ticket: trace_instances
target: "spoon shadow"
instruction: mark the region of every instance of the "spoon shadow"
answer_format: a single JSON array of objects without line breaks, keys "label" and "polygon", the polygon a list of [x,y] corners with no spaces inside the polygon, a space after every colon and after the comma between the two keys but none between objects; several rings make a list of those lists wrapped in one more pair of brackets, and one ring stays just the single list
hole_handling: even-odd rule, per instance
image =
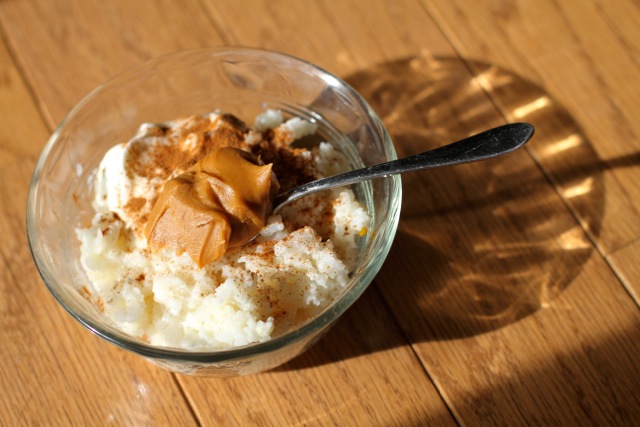
[{"label": "spoon shadow", "polygon": [[[624,167],[638,163],[638,157],[603,163],[574,119],[541,88],[519,76],[490,64],[447,58],[416,56],[377,65],[348,76],[346,80],[363,95],[382,119],[401,158],[503,123],[505,118],[519,114],[518,119],[532,123],[536,128],[536,138],[524,148],[510,155],[478,163],[403,176],[403,207],[398,231],[389,255],[373,284],[322,340],[304,354],[278,369],[283,370],[302,369],[422,342],[459,339],[502,328],[552,304],[555,298],[569,286],[592,254],[593,246],[573,216],[568,213],[553,186],[576,190],[586,181],[590,182],[589,188],[571,199],[577,205],[589,203],[591,213],[584,221],[595,237],[600,231],[604,209],[605,188],[601,172],[603,168]],[[558,158],[560,166],[549,176],[534,159],[539,153]],[[521,109],[542,96],[549,100],[537,108]],[[499,112],[493,99],[498,97],[504,102]],[[468,71],[477,70],[475,77]]]}]

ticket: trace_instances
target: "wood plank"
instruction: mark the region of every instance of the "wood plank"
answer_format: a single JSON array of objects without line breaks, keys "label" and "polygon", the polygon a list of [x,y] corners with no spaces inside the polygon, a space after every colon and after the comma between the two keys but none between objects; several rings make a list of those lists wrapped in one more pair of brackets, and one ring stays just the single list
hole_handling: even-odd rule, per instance
[{"label": "wood plank", "polygon": [[[390,255],[376,282],[458,421],[463,423],[492,425],[613,423],[623,425],[634,419],[640,406],[633,390],[639,371],[632,362],[639,355],[640,345],[632,337],[638,333],[640,325],[636,306],[527,152],[523,150],[486,162],[404,176],[405,195],[399,232]],[[365,95],[382,116],[402,156],[461,137],[501,118],[474,76],[470,75],[465,61],[415,57],[406,61],[395,61],[365,70],[349,79],[356,89]],[[542,133],[531,143],[543,143],[548,134]],[[602,400],[602,389],[610,399]]]},{"label": "wood plank", "polygon": [[[454,343],[450,338],[456,338],[455,319],[448,336],[441,334],[435,342],[416,346],[448,402],[455,402],[453,411],[457,418],[474,425],[632,425],[640,414],[640,400],[635,392],[640,376],[636,361],[640,353],[637,339],[640,328],[636,307],[623,295],[610,295],[608,287],[601,284],[614,279],[609,275],[602,275],[601,260],[595,259],[586,265],[581,276],[589,278],[574,283],[553,301],[534,314],[512,323],[506,322],[496,331],[460,339]],[[444,306],[447,313],[439,322],[460,316],[464,319],[463,306],[452,302]],[[431,341],[434,328],[431,324],[421,330],[415,325],[409,326],[418,340]],[[602,312],[616,312],[614,316]],[[452,353],[447,347],[456,347]]]},{"label": "wood plank", "polygon": [[[623,424],[637,416],[638,405],[633,388],[638,371],[632,362],[640,350],[632,337],[638,330],[637,309],[549,182],[525,150],[492,162],[406,177],[401,229],[391,254],[376,282],[458,421],[465,424],[504,424],[594,422]],[[316,26],[332,27],[342,42],[328,45],[324,53],[306,52],[306,58],[319,61],[329,70],[352,73],[343,76],[366,96],[384,119],[402,156],[420,151],[504,121],[484,91],[483,82],[468,71],[467,63],[458,59],[453,48],[432,35],[437,24],[413,2],[378,2],[363,6],[353,2],[307,2],[324,13],[312,15]],[[303,51],[306,40],[304,17],[295,16],[274,19],[252,20],[254,26],[248,34],[238,27],[229,28],[235,41],[281,50]],[[218,19],[235,22],[227,4],[208,2]],[[301,34],[295,42],[256,36],[277,34],[277,27]],[[540,131],[534,143],[543,147],[555,134]],[[339,58],[352,58],[355,69],[345,66]],[[402,61],[406,53],[421,54]],[[339,47],[348,45],[346,57]],[[571,129],[563,121],[559,130]],[[379,13],[386,8],[396,13]]]},{"label": "wood plank", "polygon": [[[629,0],[613,2],[590,1],[586,2],[545,0],[540,2],[502,2],[480,1],[471,3],[430,0],[422,1],[464,58],[478,58],[497,67],[505,68],[543,88],[546,94],[539,99],[515,84],[495,85],[490,74],[485,74],[485,89],[490,94],[505,116],[511,120],[535,120],[553,133],[554,137],[532,146],[533,153],[604,254],[611,252],[640,237],[640,183],[637,178],[639,169],[640,125],[636,119],[640,110],[640,68],[639,51],[640,29],[637,25],[640,9],[637,3]],[[555,100],[561,100],[567,114],[561,117],[553,117]],[[601,181],[605,193],[590,195],[590,184],[595,180]],[[595,157],[586,161],[574,155],[577,150],[591,152]],[[478,64],[470,63],[476,74],[482,76]],[[598,197],[603,197],[604,210]]]},{"label": "wood plank", "polygon": [[[358,2],[342,2],[338,5],[323,1],[289,2],[280,0],[272,2],[248,1],[242,2],[205,0],[203,4],[228,41],[233,44],[276,50],[306,59],[340,76],[345,76],[363,67],[393,58],[400,58],[412,55],[424,47],[423,36],[429,40],[428,53],[432,55],[455,55],[450,45],[436,26],[425,24],[429,19],[418,1],[387,2],[375,1],[364,7]],[[372,19],[377,19],[377,27],[368,26]],[[344,13],[334,13],[338,8]]]},{"label": "wood plank", "polygon": [[608,259],[614,269],[619,275],[622,281],[626,286],[632,296],[640,306],[640,240],[639,240],[632,243],[608,256]]},{"label": "wood plank", "polygon": [[169,0],[146,0],[140,1],[116,0],[107,2],[65,0],[52,2],[45,0],[28,1],[15,0],[0,3],[0,20],[15,51],[20,65],[28,77],[50,125],[56,125],[78,101],[97,86],[124,69],[155,56],[179,50],[221,44],[222,39],[197,1],[177,2]]},{"label": "wood plank", "polygon": [[179,379],[204,425],[443,425],[455,425],[452,416],[437,394],[410,347],[406,344],[375,289],[369,289],[322,340],[301,356],[276,370],[258,375],[223,380],[183,377]]},{"label": "wood plank", "polygon": [[[393,322],[379,301],[356,304],[333,332],[298,360],[290,363],[288,370],[264,374],[257,378],[243,378],[221,383],[187,378],[179,378],[204,423],[270,424],[280,419],[290,423],[342,423],[362,425],[413,424],[417,423],[438,424],[451,422],[448,412],[426,376],[405,344],[396,338],[398,331],[386,326]],[[381,54],[365,55],[363,51],[351,48],[368,41],[369,27],[351,16],[344,23],[352,26],[353,39],[346,41],[339,32],[342,28],[331,25],[323,18],[329,5],[321,2],[289,3],[274,3],[253,2],[240,4],[232,1],[204,2],[216,23],[232,43],[277,50],[299,56],[335,72],[349,73],[361,66],[382,60],[385,49],[397,55],[406,55],[413,47],[407,38],[413,29],[399,26],[400,21],[421,27],[420,17],[412,14],[422,11],[417,3],[413,3],[416,10],[400,8],[385,25],[401,30],[389,36],[396,44],[372,50]],[[211,396],[223,396],[226,401],[233,401],[236,409],[225,417],[215,405],[207,404]],[[323,356],[328,350],[339,355],[333,363],[306,369],[297,368]],[[385,351],[377,351],[352,340],[355,334],[383,343]],[[382,2],[369,3],[377,16],[387,17]],[[440,34],[432,33],[431,38],[448,46]],[[244,396],[235,391],[236,387],[242,390],[252,390],[250,395]],[[255,402],[271,402],[268,407],[255,406]],[[293,396],[275,401],[273,396]],[[383,321],[376,319],[371,313],[378,313]],[[350,354],[364,355],[358,358],[346,357]],[[420,400],[411,397],[420,395]]]},{"label": "wood plank", "polygon": [[[590,422],[615,425],[638,418],[637,384],[638,330],[637,309],[531,159],[523,151],[501,161],[409,179],[405,185],[420,197],[406,198],[402,226],[391,256],[376,283],[386,302],[370,292],[317,347],[282,369],[260,376],[223,381],[180,378],[200,420],[223,422],[287,420],[314,423],[345,420],[403,424],[431,421],[445,424],[451,421],[443,404],[385,311],[387,301],[433,380],[459,420],[465,424]],[[357,2],[306,2],[293,6],[285,2],[247,7],[243,12],[235,2],[203,2],[224,39],[236,44],[258,45],[297,54],[339,73],[365,93],[386,121],[403,155],[503,121],[484,96],[485,82],[468,73],[440,31],[442,16],[426,5],[439,22],[434,22],[418,1],[393,2],[377,1],[363,5]],[[120,68],[121,62],[140,60],[150,52],[162,52],[166,44],[197,45],[208,41],[211,30],[199,8],[189,1],[178,8],[163,2],[158,5],[173,14],[150,13],[152,26],[142,14],[154,5],[65,1],[57,5],[16,0],[0,3],[0,20],[50,122],[54,124],[83,93]],[[577,138],[596,155],[596,165],[560,163],[569,177],[585,176],[584,169],[630,168],[635,164],[623,145],[619,162],[605,156],[594,124]],[[574,123],[584,123],[570,104],[571,123],[563,119],[538,135],[530,153],[542,159],[535,149],[567,138]],[[86,390],[66,385],[64,377],[43,368],[39,376],[55,383],[50,392],[75,397]],[[589,224],[598,224],[610,234],[615,216],[590,212],[591,217],[580,218],[593,236],[599,236]],[[572,66],[562,51],[529,44],[531,54],[547,54],[547,61]],[[113,348],[106,357],[119,358],[154,377],[160,372]],[[621,21],[621,38],[633,47],[629,31],[635,15],[608,11]],[[90,346],[92,341],[71,322],[68,345]],[[28,265],[28,254],[3,251],[4,264]],[[545,90],[567,83],[543,70]],[[21,227],[18,217],[6,216],[2,231]],[[116,377],[128,393],[122,394],[131,401],[134,383]],[[595,177],[595,182],[607,185],[596,192],[610,198],[611,183]],[[94,419],[78,419],[96,424],[112,415],[100,409]],[[80,388],[92,384],[90,375],[79,369]],[[158,416],[157,423],[182,424],[165,413]],[[577,85],[560,99],[585,95]],[[567,181],[550,174],[552,181],[560,183],[567,200]],[[494,33],[486,48],[506,42]],[[155,42],[154,31],[164,32],[165,45]],[[466,19],[495,25],[481,14]],[[427,396],[423,402],[411,401],[413,391]],[[481,25],[471,32],[480,40],[486,29]],[[529,77],[526,69],[517,69],[518,75],[542,82],[537,76]],[[29,323],[27,329],[15,327],[18,335],[41,325]],[[410,61],[389,61],[424,52]],[[10,142],[7,158],[21,145]],[[604,201],[596,200],[597,213],[603,211]],[[354,330],[365,339],[352,343]],[[554,129],[562,129],[561,138],[552,139]],[[515,49],[505,49],[507,57],[517,56]],[[32,396],[20,396],[16,402],[23,404]],[[610,101],[600,112],[613,112]],[[376,338],[390,340],[388,345],[376,343]],[[26,183],[29,170],[24,170],[21,183]],[[168,401],[156,395],[157,406]],[[53,414],[62,420],[64,408]],[[10,200],[24,200],[21,192]],[[185,16],[197,19],[193,27]],[[93,412],[92,403],[81,409]]]},{"label": "wood plank", "polygon": [[5,425],[100,425],[111,423],[122,425],[158,424],[171,425],[194,425],[195,421],[188,405],[172,377],[152,368],[146,363],[101,341],[86,331],[59,306],[40,279],[31,259],[26,237],[25,204],[28,184],[37,156],[49,133],[24,83],[4,45],[0,42],[0,115],[9,126],[0,126],[0,181],[4,183],[0,188],[0,233],[3,237],[3,244],[0,248],[0,311],[0,358],[2,362],[0,381],[3,397],[0,401],[0,418]]},{"label": "wood plank", "polygon": [[[234,388],[229,388],[230,382],[211,381],[191,379],[180,379],[193,403],[195,412],[202,421],[222,422],[219,413],[227,413],[229,421],[249,420],[253,418],[275,422],[284,419],[310,421],[320,413],[327,419],[339,420],[346,416],[362,421],[394,422],[398,418],[417,421],[427,420],[437,425],[452,425],[452,418],[412,351],[397,338],[398,331],[382,324],[382,334],[368,337],[372,330],[357,328],[362,322],[346,323],[338,338],[331,341],[337,348],[337,358],[351,358],[344,367],[336,367],[325,362],[321,353],[306,361],[311,365],[318,363],[319,367],[309,367],[307,375],[299,375],[304,366],[291,365],[287,370],[253,378],[236,380]],[[121,57],[136,59],[146,55],[130,52],[125,33],[121,37],[92,40],[86,44],[98,45],[96,60],[86,61],[82,49],[60,52],[57,42],[49,42],[47,59],[56,60],[56,55],[63,55],[65,63],[76,64],[85,63],[81,75],[72,76],[88,87],[117,67]],[[53,29],[33,31],[13,23],[12,19],[26,14],[37,22],[59,13],[55,6],[43,5],[44,11],[24,2],[3,11],[10,39],[24,64],[30,64],[47,53],[26,45],[26,39],[48,44],[44,35]],[[35,70],[29,75],[44,108],[55,118],[60,117],[83,91],[59,85],[57,90],[65,93],[59,96],[41,85],[48,79],[55,79],[64,72],[52,67],[45,70]],[[98,2],[67,3],[66,20],[74,21],[83,15],[90,15],[91,26],[95,25],[110,29],[120,19],[99,17],[104,11]],[[256,395],[256,381],[264,392],[262,398],[282,403],[259,406],[265,412],[261,415],[248,411],[253,400],[239,402],[235,393],[249,397]],[[386,343],[395,343],[389,354],[382,352],[370,361],[363,363],[356,356],[367,352],[366,342]],[[125,20],[130,3],[111,4],[110,13]],[[172,18],[158,23],[145,21],[139,23],[150,28],[176,25]],[[141,43],[137,49],[148,51],[165,49],[164,45],[157,45],[152,41]],[[319,400],[317,395],[303,392],[312,379],[316,393],[326,398]],[[371,393],[370,403],[363,402],[357,393]],[[194,43],[200,40],[202,29],[194,28]],[[288,390],[290,400],[283,401],[277,393]],[[336,390],[334,373],[342,378],[341,387]],[[378,302],[374,309],[383,313],[385,309]],[[364,336],[354,342],[353,331]],[[216,396],[217,405],[211,406],[211,396]],[[83,31],[76,30],[71,37],[76,38]],[[397,408],[405,409],[407,414],[398,414]],[[401,369],[393,368],[396,362],[402,365]],[[63,80],[71,77],[59,76]],[[389,323],[393,321],[382,316]]]},{"label": "wood plank", "polygon": [[[228,44],[268,49],[278,46],[280,51],[311,61],[322,66],[336,66],[343,70],[353,69],[353,62],[333,27],[324,25],[322,20],[314,19],[323,13],[317,2],[289,2],[277,1],[272,3],[255,1],[245,2],[226,1],[222,3],[204,1],[203,5],[216,25],[220,30]],[[296,25],[291,24],[291,17],[296,17]]]}]

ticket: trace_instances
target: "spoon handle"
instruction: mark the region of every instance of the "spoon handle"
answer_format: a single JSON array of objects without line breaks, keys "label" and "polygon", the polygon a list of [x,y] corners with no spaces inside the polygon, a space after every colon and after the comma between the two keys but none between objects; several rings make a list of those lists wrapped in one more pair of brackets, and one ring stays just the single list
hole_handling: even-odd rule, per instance
[{"label": "spoon handle", "polygon": [[273,202],[274,212],[278,210],[282,205],[298,199],[308,194],[340,186],[348,185],[376,178],[433,168],[472,162],[487,159],[511,152],[525,144],[532,136],[534,132],[533,126],[527,123],[514,123],[497,127],[469,137],[428,151],[407,157],[351,171],[305,184],[278,195]]}]

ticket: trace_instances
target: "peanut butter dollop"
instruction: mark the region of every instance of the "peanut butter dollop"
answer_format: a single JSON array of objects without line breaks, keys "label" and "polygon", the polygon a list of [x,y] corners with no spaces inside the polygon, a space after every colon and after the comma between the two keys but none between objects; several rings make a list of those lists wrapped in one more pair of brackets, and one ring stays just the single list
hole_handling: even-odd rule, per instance
[{"label": "peanut butter dollop", "polygon": [[240,247],[253,238],[265,225],[272,207],[271,203],[279,188],[277,179],[273,173],[271,164],[260,166],[251,154],[236,148],[227,147],[214,150],[182,174],[168,181],[151,212],[144,231],[151,250],[156,251],[162,248],[171,248],[179,254],[187,252],[200,268],[221,258],[227,250]]}]

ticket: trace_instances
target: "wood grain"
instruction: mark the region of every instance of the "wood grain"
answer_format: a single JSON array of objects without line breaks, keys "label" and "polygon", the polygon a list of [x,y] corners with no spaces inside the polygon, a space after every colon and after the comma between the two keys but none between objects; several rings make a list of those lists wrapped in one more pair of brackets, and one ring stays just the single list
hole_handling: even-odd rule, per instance
[{"label": "wood grain", "polygon": [[[306,2],[289,2],[280,0],[268,3],[253,0],[242,2],[204,0],[203,4],[227,39],[233,44],[277,50],[297,56],[315,63],[331,72],[343,77],[363,68],[391,58],[402,58],[424,49],[433,55],[456,55],[444,36],[430,20],[423,7],[416,1],[387,2],[373,1],[365,6],[360,2],[351,0],[336,2],[310,1]],[[428,45],[423,43],[422,36],[429,40]],[[369,25],[375,19],[375,26]]]},{"label": "wood grain", "polygon": [[[422,0],[457,50],[465,58],[482,60],[506,69],[544,88],[547,93],[541,98],[520,92],[516,85],[492,86],[489,78],[485,86],[505,117],[511,120],[536,120],[555,136],[531,147],[534,155],[557,186],[563,198],[604,253],[611,252],[640,237],[640,201],[634,195],[640,191],[638,150],[640,146],[640,124],[636,118],[640,105],[640,30],[631,17],[640,14],[638,2],[625,0],[613,2],[590,1],[586,2],[547,0],[533,3],[525,1],[505,2],[478,1],[471,4],[433,0]],[[605,189],[603,214],[592,202],[589,184],[594,180],[602,180]],[[545,126],[546,106],[560,100],[568,114]],[[579,144],[594,152],[596,158],[586,163],[571,154]],[[481,72],[470,63],[477,75]]]},{"label": "wood grain", "polygon": [[[0,250],[0,338],[7,344],[2,347],[0,424],[15,425],[283,425],[631,425],[640,418],[638,359],[640,355],[639,279],[638,130],[640,67],[638,5],[631,0],[514,2],[413,0],[271,2],[218,0],[156,1],[9,0],[0,3],[0,113],[8,126],[0,127],[0,233],[7,238]],[[257,46],[297,55],[340,75],[362,93],[383,119],[401,156],[414,153],[510,120],[527,120],[536,124],[536,137],[524,150],[487,162],[403,177],[405,192],[400,228],[389,257],[374,284],[326,336],[308,352],[277,370],[250,377],[221,380],[174,376],[93,337],[58,306],[39,279],[25,242],[24,205],[30,173],[51,128],[92,88],[129,65],[174,50],[217,44]]]},{"label": "wood grain", "polygon": [[[631,391],[638,371],[631,362],[640,349],[627,343],[638,329],[637,308],[596,250],[525,150],[491,162],[403,177],[404,187],[412,190],[403,200],[403,216],[394,249],[378,278],[379,287],[459,422],[492,425],[612,423],[623,425],[633,419],[639,404]],[[388,129],[406,155],[478,128],[479,124],[500,120],[491,102],[483,101],[484,93],[473,89],[474,80],[455,76],[456,66],[449,61],[444,83],[434,77],[445,65],[427,58],[421,61],[395,62],[391,67],[365,71],[355,86],[365,94],[370,90],[372,103],[387,119]],[[429,114],[437,104],[432,116],[437,119],[442,112],[454,113],[458,119],[438,121],[439,126],[432,129]],[[602,388],[620,404],[620,408],[598,405]],[[608,331],[614,325],[623,326],[618,332]],[[403,103],[411,101],[412,111],[407,111]],[[536,142],[545,137],[544,133],[536,135]],[[404,84],[396,76],[404,74]]]},{"label": "wood grain", "polygon": [[[33,88],[50,125],[56,125],[78,101],[97,86],[124,69],[152,57],[180,50],[205,46],[222,44],[222,38],[210,24],[209,18],[196,1],[178,2],[167,0],[154,1],[148,0],[131,2],[126,0],[118,0],[106,2],[65,0],[52,2],[46,0],[26,1],[17,0],[0,3],[0,21],[4,27],[19,63]],[[34,21],[39,25],[28,25]]]}]

